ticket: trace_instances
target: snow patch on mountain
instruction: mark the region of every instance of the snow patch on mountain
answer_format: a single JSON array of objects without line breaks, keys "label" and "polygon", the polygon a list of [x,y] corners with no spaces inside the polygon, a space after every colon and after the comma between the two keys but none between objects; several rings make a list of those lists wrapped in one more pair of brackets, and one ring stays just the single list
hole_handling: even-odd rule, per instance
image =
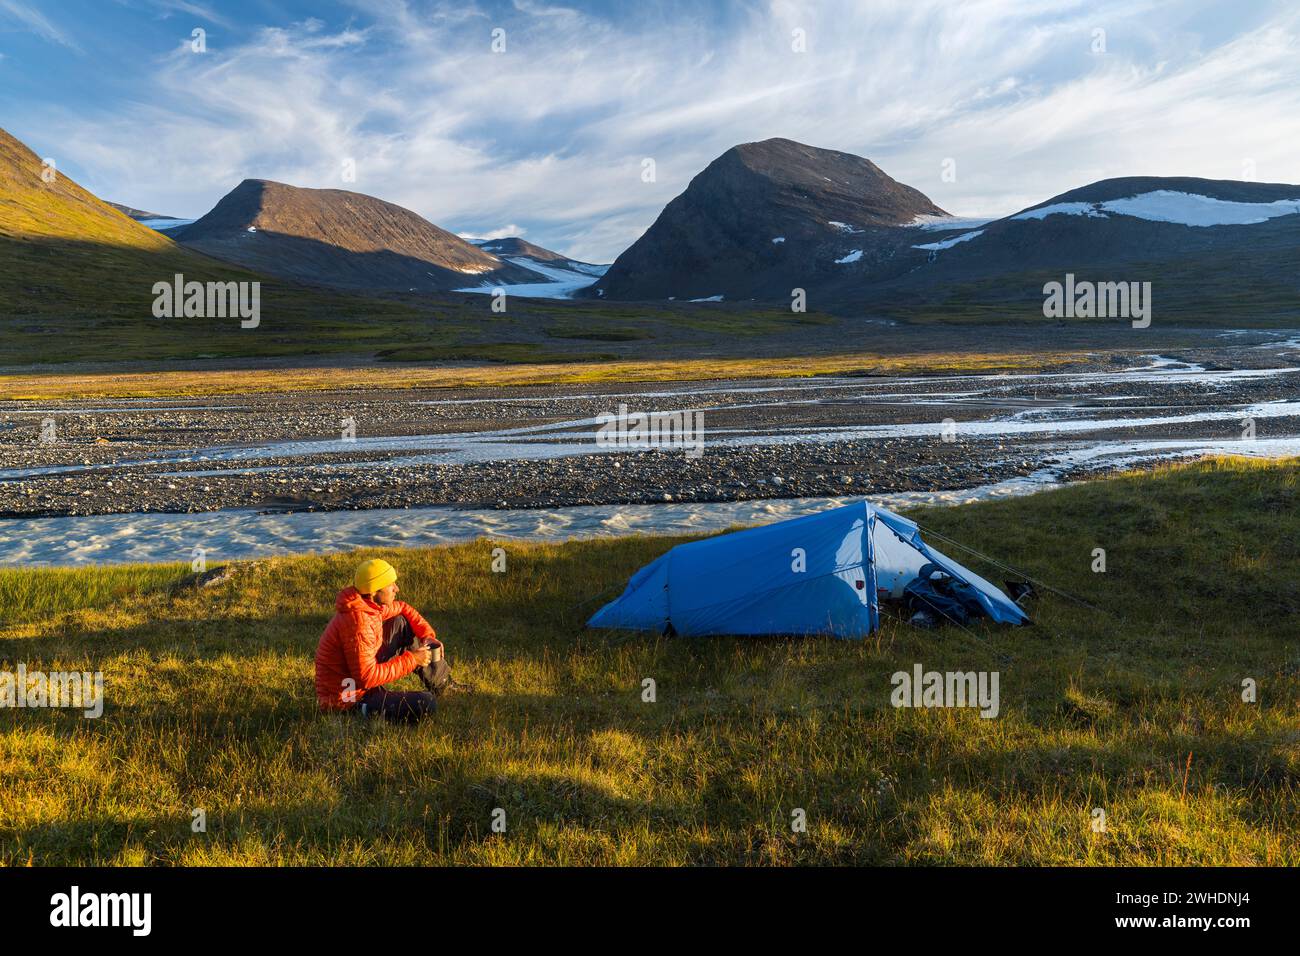
[{"label": "snow patch on mountain", "polygon": [[1084,215],[1096,218],[1107,218],[1107,213],[1195,227],[1258,224],[1277,217],[1300,214],[1300,198],[1263,203],[1238,202],[1217,199],[1203,195],[1167,190],[1158,190],[1131,197],[1109,200],[1097,203],[1076,202],[1055,204],[1025,211],[1010,218],[1018,220],[1043,219],[1053,214]]},{"label": "snow patch on mountain", "polygon": [[906,227],[932,231],[964,228],[971,229],[986,225],[997,217],[966,217],[923,215],[919,215],[909,222],[902,225]]},{"label": "snow patch on mountain", "polygon": [[190,219],[158,218],[137,220],[143,225],[160,232],[164,232],[168,230],[191,224],[196,220]]},{"label": "snow patch on mountain", "polygon": [[966,233],[947,239],[926,244],[914,245],[913,248],[925,250],[939,251],[951,248],[960,243],[972,240],[983,234],[984,230],[981,229]]},{"label": "snow patch on mountain", "polygon": [[1202,195],[1160,190],[1125,199],[1110,200],[1101,205],[1107,211],[1155,221],[1162,221],[1202,227],[1222,225],[1258,224],[1277,217],[1300,214],[1300,198],[1264,203],[1235,202],[1220,200]]},{"label": "snow patch on mountain", "polygon": [[842,258],[835,260],[835,264],[847,264],[859,261],[862,258],[863,252],[860,248],[851,252]]},{"label": "snow patch on mountain", "polygon": [[1070,215],[1084,215],[1095,218],[1107,218],[1105,214],[1097,210],[1097,204],[1082,202],[1073,202],[1069,203],[1060,203],[1025,211],[1012,216],[1012,220],[1025,220],[1036,219],[1041,220],[1051,215],[1059,214]]},{"label": "snow patch on mountain", "polygon": [[537,298],[561,299],[570,298],[574,292],[587,287],[609,267],[573,263],[574,268],[565,268],[541,263],[533,259],[524,257],[507,257],[505,261],[529,270],[538,276],[540,281],[505,285],[495,285],[488,283],[475,287],[463,288],[452,290],[458,292],[493,294],[498,288],[509,295]]}]

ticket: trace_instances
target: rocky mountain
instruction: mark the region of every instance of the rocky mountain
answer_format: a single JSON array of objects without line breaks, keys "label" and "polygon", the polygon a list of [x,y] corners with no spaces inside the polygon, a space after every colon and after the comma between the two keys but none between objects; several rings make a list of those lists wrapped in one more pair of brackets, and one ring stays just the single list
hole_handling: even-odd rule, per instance
[{"label": "rocky mountain", "polygon": [[567,262],[574,261],[561,254],[536,245],[518,237],[507,237],[488,240],[470,240],[481,248],[495,255],[503,257],[511,256],[526,257],[541,262]]},{"label": "rocky mountain", "polygon": [[1176,177],[1126,177],[1101,181],[1061,194],[1015,214],[970,228],[936,229],[933,222],[900,258],[909,262],[909,272],[889,281],[853,268],[822,290],[829,302],[922,302],[932,315],[959,314],[969,317],[1041,316],[1044,281],[1061,280],[1068,274],[1092,282],[1151,282],[1165,317],[1183,321],[1205,321],[1247,314],[1272,319],[1300,301],[1300,186]]},{"label": "rocky mountain", "polygon": [[534,276],[401,207],[370,196],[344,190],[300,188],[276,182],[249,179],[227,194],[208,214],[189,225],[171,230],[168,234],[188,248],[265,273],[312,284],[379,291],[441,291],[483,281],[498,284],[527,281]]},{"label": "rocky mountain", "polygon": [[1150,281],[1159,285],[1167,316],[1201,321],[1225,310],[1244,308],[1271,320],[1295,307],[1300,284],[1300,186],[1172,177],[1132,177],[1106,180],[1072,190],[1002,219],[970,221],[951,218],[918,191],[898,183],[865,159],[777,139],[735,147],[707,166],[592,288],[579,293],[612,299],[747,300],[789,302],[792,288],[806,289],[809,307],[935,318],[1042,318],[1043,281],[1071,274],[1094,281]]},{"label": "rocky mountain", "polygon": [[[104,202],[60,171],[46,170],[39,155],[0,129],[0,366],[72,361],[181,360],[316,351],[329,329],[345,327],[358,331],[348,342],[359,351],[391,347],[392,328],[416,335],[427,322],[408,306],[325,289],[311,289],[223,262],[186,247]],[[258,283],[262,313],[256,330],[243,327],[241,319],[226,314],[161,317],[156,312],[159,282],[171,287],[178,273],[191,283]]]},{"label": "rocky mountain", "polygon": [[644,235],[619,256],[590,294],[612,299],[789,298],[791,287],[814,287],[836,278],[842,259],[889,274],[895,273],[900,227],[921,217],[943,217],[947,214],[916,189],[897,182],[870,161],[856,155],[808,146],[784,138],[733,146],[696,176],[683,193],[671,201]]},{"label": "rocky mountain", "polygon": [[106,201],[109,206],[156,231],[167,232],[192,223],[194,220],[173,217],[146,211],[122,204]]},{"label": "rocky mountain", "polygon": [[964,231],[935,233],[937,249],[930,249],[937,278],[968,274],[995,274],[1017,269],[1085,267],[1183,257],[1214,251],[1228,252],[1238,248],[1250,254],[1261,249],[1257,244],[1274,235],[1290,236],[1293,244],[1300,226],[1300,186],[1176,177],[1127,177],[1100,181],[1059,195],[1007,217]]},{"label": "rocky mountain", "polygon": [[127,216],[137,221],[154,220],[166,220],[174,218],[142,210],[122,204],[106,201],[106,204]]},{"label": "rocky mountain", "polygon": [[[861,157],[778,139],[736,146],[708,165],[611,267],[581,262],[517,237],[467,241],[394,204],[348,191],[304,189],[256,179],[244,182],[192,224],[102,202],[0,129],[0,299],[12,305],[5,320],[38,335],[51,321],[75,318],[111,342],[113,323],[149,314],[153,283],[177,273],[206,278],[271,278],[354,290],[495,293],[499,288],[522,297],[789,302],[792,289],[806,289],[808,309],[938,321],[1042,320],[1045,283],[1068,276],[1096,282],[1150,282],[1164,320],[1226,324],[1294,321],[1300,295],[1300,186],[1174,177],[1128,177],[1091,183],[996,220],[958,220]],[[282,282],[279,315],[307,319],[321,310]]]},{"label": "rocky mountain", "polygon": [[488,281],[456,290],[464,292],[489,293],[501,289],[512,295],[537,298],[573,298],[588,289],[610,267],[576,260],[516,237],[487,240],[470,240],[482,249],[492,253],[508,263],[529,270],[533,277],[526,282],[505,284]]},{"label": "rocky mountain", "polygon": [[572,258],[537,245],[518,237],[509,237],[491,240],[471,240],[480,248],[500,258],[528,268],[544,267],[557,268],[595,278],[604,274],[610,264],[595,264]]}]

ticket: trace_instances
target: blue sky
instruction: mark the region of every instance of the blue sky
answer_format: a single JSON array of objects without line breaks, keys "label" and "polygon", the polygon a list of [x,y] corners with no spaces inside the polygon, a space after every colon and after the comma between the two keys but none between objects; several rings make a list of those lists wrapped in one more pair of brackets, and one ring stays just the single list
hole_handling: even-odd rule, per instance
[{"label": "blue sky", "polygon": [[[1006,214],[1096,179],[1121,175],[1183,175],[1300,183],[1300,7],[1286,2],[935,0],[559,3],[532,0],[474,3],[392,0],[299,3],[274,0],[0,0],[0,124],[102,197],[173,216],[199,216],[245,177],[271,178],[304,186],[350,188],[401,204],[456,232],[481,236],[514,234],[590,261],[611,261],[708,162],[736,143],[779,136],[863,155],[958,215]],[[193,30],[206,31],[206,51],[192,49]],[[655,160],[655,182],[641,177],[645,158]],[[505,51],[492,51],[493,30],[504,30]],[[344,181],[345,161],[355,163],[355,182]]]}]

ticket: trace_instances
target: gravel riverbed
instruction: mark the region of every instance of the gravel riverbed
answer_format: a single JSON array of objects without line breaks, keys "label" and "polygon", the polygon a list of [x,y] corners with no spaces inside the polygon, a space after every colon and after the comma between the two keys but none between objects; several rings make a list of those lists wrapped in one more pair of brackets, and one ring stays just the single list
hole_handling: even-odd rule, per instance
[{"label": "gravel riverbed", "polygon": [[[1300,418],[1286,404],[1300,401],[1300,352],[1222,347],[1167,356],[1112,357],[1050,374],[789,379],[603,386],[581,391],[572,386],[461,390],[442,389],[268,394],[196,399],[0,403],[0,517],[23,517],[146,512],[195,512],[234,508],[329,510],[452,505],[477,508],[532,508],[592,504],[814,497],[968,488],[1055,468],[1063,478],[1111,466],[1106,455],[1073,465],[1071,450],[1125,442],[1241,442],[1252,410],[1258,438],[1300,437]],[[597,417],[620,408],[647,412],[700,411],[704,428],[702,454],[693,458],[680,447],[613,451],[596,447]]]}]

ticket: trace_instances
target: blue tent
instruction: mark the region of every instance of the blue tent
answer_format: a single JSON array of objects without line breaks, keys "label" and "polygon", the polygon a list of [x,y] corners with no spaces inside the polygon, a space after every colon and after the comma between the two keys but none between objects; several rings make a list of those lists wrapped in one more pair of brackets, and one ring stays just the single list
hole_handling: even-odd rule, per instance
[{"label": "blue tent", "polygon": [[811,515],[676,546],[633,576],[621,596],[603,607],[587,622],[590,627],[652,630],[685,636],[785,634],[862,638],[878,628],[880,599],[898,598],[928,562],[972,588],[983,611],[995,622],[1025,624],[1029,617],[997,587],[926,544],[916,523],[864,501]]}]

